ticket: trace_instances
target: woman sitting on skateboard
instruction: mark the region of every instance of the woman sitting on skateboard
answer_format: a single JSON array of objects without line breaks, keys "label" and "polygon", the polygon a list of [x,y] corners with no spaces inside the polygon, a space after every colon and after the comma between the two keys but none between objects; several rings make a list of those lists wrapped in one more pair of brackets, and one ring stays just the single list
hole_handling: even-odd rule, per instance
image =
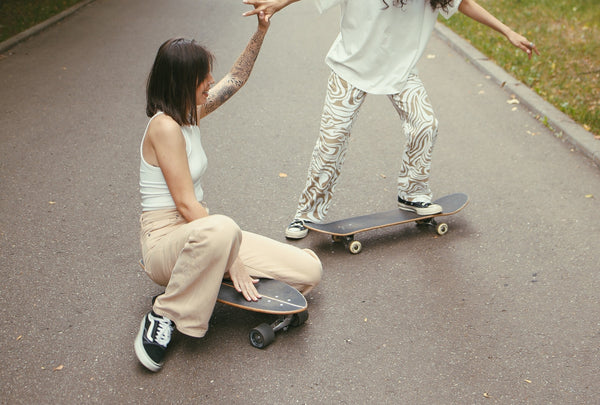
[{"label": "woman sitting on skateboard", "polygon": [[140,185],[142,210],[140,239],[146,273],[156,283],[166,287],[165,292],[156,298],[150,311],[143,317],[135,343],[135,352],[141,363],[152,371],[159,371],[174,327],[184,334],[194,337],[203,337],[207,331],[222,279],[227,276],[248,301],[261,299],[254,285],[259,277],[282,280],[306,294],[320,281],[322,270],[321,262],[313,252],[290,246],[253,233],[242,231],[232,219],[223,215],[209,215],[204,200],[201,178],[208,163],[201,142],[199,121],[219,107],[244,85],[250,74],[270,24],[262,12],[258,17],[258,28],[228,74],[215,85],[211,72],[213,56],[193,40],[172,39],[165,42],[159,49],[147,82],[147,115],[151,117],[141,142]]}]

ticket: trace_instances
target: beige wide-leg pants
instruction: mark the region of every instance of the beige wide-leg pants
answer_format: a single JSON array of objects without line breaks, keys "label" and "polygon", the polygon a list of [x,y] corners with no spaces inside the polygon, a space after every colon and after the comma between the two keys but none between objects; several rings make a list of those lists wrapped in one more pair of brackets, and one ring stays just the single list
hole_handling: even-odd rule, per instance
[{"label": "beige wide-leg pants", "polygon": [[310,249],[302,249],[242,230],[231,218],[221,215],[213,215],[187,223],[176,209],[144,212],[140,219],[141,227],[140,238],[146,273],[156,283],[166,287],[165,293],[156,298],[153,308],[154,312],[173,321],[180,332],[193,337],[203,337],[208,329],[208,324],[214,308],[222,279],[238,255],[252,277],[278,279],[291,285],[306,295],[320,280],[322,273],[321,261]]}]

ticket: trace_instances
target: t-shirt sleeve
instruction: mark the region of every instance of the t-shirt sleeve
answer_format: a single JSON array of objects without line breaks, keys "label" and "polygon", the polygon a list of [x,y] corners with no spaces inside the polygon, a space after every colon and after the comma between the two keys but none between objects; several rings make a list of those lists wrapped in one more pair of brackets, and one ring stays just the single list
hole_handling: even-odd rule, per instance
[{"label": "t-shirt sleeve", "polygon": [[315,0],[315,3],[318,10],[321,14],[336,5],[340,4],[341,0]]},{"label": "t-shirt sleeve", "polygon": [[454,0],[452,4],[448,6],[447,11],[441,10],[440,9],[440,14],[444,16],[447,20],[448,19],[457,12],[462,0]]}]

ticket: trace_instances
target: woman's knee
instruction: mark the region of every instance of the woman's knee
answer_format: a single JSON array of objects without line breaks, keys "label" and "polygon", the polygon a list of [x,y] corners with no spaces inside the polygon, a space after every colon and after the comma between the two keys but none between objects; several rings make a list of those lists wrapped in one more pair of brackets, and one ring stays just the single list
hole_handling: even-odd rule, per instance
[{"label": "woman's knee", "polygon": [[408,145],[413,145],[419,149],[424,148],[428,149],[436,140],[438,131],[438,121],[436,117],[432,115],[426,116],[419,114],[419,118],[417,119],[405,122],[404,126],[404,130],[407,140]]},{"label": "woman's knee", "polygon": [[313,289],[321,280],[323,272],[322,264],[320,260],[316,254],[312,250],[308,249],[303,249],[307,256],[307,260],[305,262],[302,273],[304,277],[304,282],[307,287],[304,289],[303,293],[306,293]]},{"label": "woman's knee", "polygon": [[221,250],[221,248],[229,249],[233,245],[237,250],[241,241],[242,235],[242,231],[235,221],[227,216],[216,214],[190,222],[190,224],[193,228],[190,233],[190,241],[201,241],[212,246],[216,250]]}]

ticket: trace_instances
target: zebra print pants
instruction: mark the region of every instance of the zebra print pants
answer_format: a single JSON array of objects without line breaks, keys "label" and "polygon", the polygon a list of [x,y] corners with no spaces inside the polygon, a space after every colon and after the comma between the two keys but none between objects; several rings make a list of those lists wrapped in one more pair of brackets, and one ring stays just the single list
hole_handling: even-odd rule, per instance
[{"label": "zebra print pants", "polygon": [[[314,148],[305,187],[300,197],[295,218],[318,223],[323,221],[328,212],[346,154],[352,126],[367,93],[354,87],[332,72],[329,79],[327,93],[320,126],[320,135]],[[398,178],[398,195],[405,200],[429,202],[432,198],[429,181],[432,151],[438,133],[438,124],[426,91],[420,78],[415,74],[411,74],[403,90],[399,93],[388,96],[401,118],[406,142],[402,156]]]}]

